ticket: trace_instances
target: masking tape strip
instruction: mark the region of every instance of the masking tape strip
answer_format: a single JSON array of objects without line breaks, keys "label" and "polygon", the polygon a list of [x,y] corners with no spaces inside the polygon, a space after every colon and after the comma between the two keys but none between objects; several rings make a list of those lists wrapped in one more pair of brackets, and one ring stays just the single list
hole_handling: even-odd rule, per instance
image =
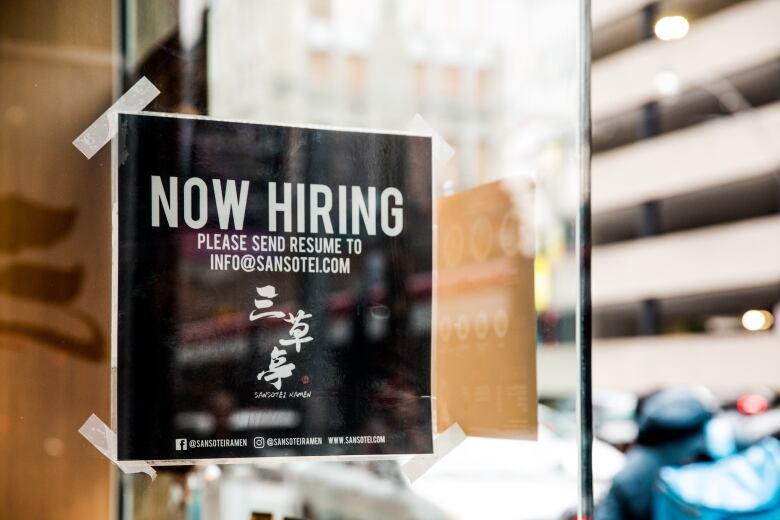
[{"label": "masking tape strip", "polygon": [[89,160],[106,144],[110,141],[117,131],[115,114],[120,111],[139,111],[146,107],[160,92],[146,77],[142,77],[133,86],[102,114],[79,136],[71,143]]},{"label": "masking tape strip", "polygon": [[92,414],[81,427],[78,431],[83,436],[98,450],[125,473],[145,473],[153,479],[156,477],[156,472],[150,465],[143,461],[117,461],[117,438],[115,433],[101,420],[96,415]]},{"label": "masking tape strip", "polygon": [[446,164],[454,155],[455,151],[439,133],[417,112],[407,126],[410,131],[426,134],[432,136],[432,153],[434,161],[442,165]]},{"label": "masking tape strip", "polygon": [[413,457],[403,465],[401,469],[410,482],[413,482],[419,478],[441,459],[449,453],[466,439],[466,435],[457,422],[447,429],[447,430],[435,437],[433,442],[434,454],[417,455]]}]

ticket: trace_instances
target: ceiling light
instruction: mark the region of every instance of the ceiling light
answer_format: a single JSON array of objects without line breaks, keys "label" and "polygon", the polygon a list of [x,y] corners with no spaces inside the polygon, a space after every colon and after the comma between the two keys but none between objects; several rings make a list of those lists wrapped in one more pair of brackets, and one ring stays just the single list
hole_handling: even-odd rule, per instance
[{"label": "ceiling light", "polygon": [[668,70],[659,72],[655,77],[654,82],[657,92],[665,97],[677,95],[679,93],[681,84],[679,76],[675,72]]},{"label": "ceiling light", "polygon": [[658,38],[665,41],[681,39],[687,35],[689,28],[689,21],[683,16],[676,15],[674,16],[667,16],[662,18],[657,21],[654,27],[654,32]]},{"label": "ceiling light", "polygon": [[753,309],[745,312],[742,317],[742,324],[744,328],[750,331],[759,331],[766,330],[772,327],[774,320],[773,314],[765,310],[757,310]]}]

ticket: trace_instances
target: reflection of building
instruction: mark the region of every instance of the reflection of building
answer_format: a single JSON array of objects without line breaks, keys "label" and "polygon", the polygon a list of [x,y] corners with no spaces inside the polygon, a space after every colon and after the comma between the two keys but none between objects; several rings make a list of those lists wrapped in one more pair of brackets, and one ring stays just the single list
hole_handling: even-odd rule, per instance
[{"label": "reflection of building", "polygon": [[[419,113],[455,148],[455,156],[438,175],[438,192],[458,192],[493,180],[511,177],[534,178],[536,189],[533,210],[536,223],[536,309],[549,312],[538,322],[539,336],[546,344],[574,342],[574,300],[578,291],[575,265],[558,262],[573,245],[573,223],[578,203],[575,138],[577,131],[577,11],[568,0],[523,1],[505,0],[429,0],[288,0],[211,1],[205,15],[208,116],[290,124],[325,124],[396,130],[407,129],[415,113]],[[154,12],[162,19],[161,6],[144,0],[137,4],[137,22]],[[154,39],[145,33],[128,54],[146,56],[143,43]],[[196,26],[201,17],[190,12],[179,20],[182,27]],[[159,50],[175,62],[198,54],[171,53],[167,46]],[[200,74],[191,81],[172,82],[174,86],[199,85]],[[190,31],[182,29],[164,38],[181,38]],[[156,25],[146,27],[147,32],[167,34]],[[175,69],[184,72],[200,69],[184,65]],[[532,207],[518,198],[522,212]]]},{"label": "reflection of building", "polygon": [[[780,221],[779,154],[780,118],[780,3],[775,0],[716,1],[706,0],[623,1],[594,1],[593,115],[594,119],[593,204],[594,217],[593,300],[596,310],[595,323],[594,376],[596,385],[642,391],[673,383],[704,383],[716,390],[742,391],[749,385],[780,386],[780,337],[770,332],[746,332],[739,320],[747,309],[771,310],[780,299]],[[682,40],[662,41],[653,35],[653,23],[662,16],[685,15],[690,21],[690,31]]]},{"label": "reflection of building", "polygon": [[[567,234],[563,221],[573,221],[577,200],[574,143],[577,110],[575,53],[577,12],[568,1],[533,2],[417,0],[293,0],[285,2],[255,1],[215,2],[208,16],[209,112],[211,116],[299,124],[309,123],[405,130],[415,113],[420,113],[457,151],[437,180],[438,192],[459,191],[492,180],[514,176],[532,177],[537,181],[536,202],[540,266],[565,254]],[[547,309],[551,290],[570,300],[577,295],[573,264],[538,283],[540,287],[555,286],[537,293],[537,309]],[[574,340],[573,306],[564,309],[550,326],[541,321],[542,337],[553,342]]]},{"label": "reflection of building", "polygon": [[[506,1],[327,0],[214,2],[208,16],[209,116],[300,124],[312,123],[405,130],[415,113],[419,113],[454,147],[456,154],[436,183],[439,192],[459,191],[495,179],[516,176],[532,177],[536,180],[537,278],[536,308],[543,312],[559,299],[573,302],[577,292],[576,271],[571,263],[550,273],[543,267],[557,261],[573,244],[571,229],[563,222],[573,222],[577,206],[577,175],[574,139],[577,129],[576,60],[577,12],[568,1],[522,2]],[[574,341],[574,304],[551,309],[552,321],[538,321],[539,337],[546,342]],[[542,371],[540,382],[556,376]]]},{"label": "reflection of building", "polygon": [[458,152],[444,180],[450,180],[456,189],[488,179],[492,162],[500,155],[502,119],[502,42],[478,36],[486,30],[486,22],[461,23],[465,13],[449,8],[447,20],[441,17],[442,10],[430,10],[418,2],[321,0],[310,2],[219,2],[212,9],[209,33],[211,55],[220,57],[209,62],[210,114],[216,116],[283,122],[400,129],[405,129],[415,113],[422,113]]}]

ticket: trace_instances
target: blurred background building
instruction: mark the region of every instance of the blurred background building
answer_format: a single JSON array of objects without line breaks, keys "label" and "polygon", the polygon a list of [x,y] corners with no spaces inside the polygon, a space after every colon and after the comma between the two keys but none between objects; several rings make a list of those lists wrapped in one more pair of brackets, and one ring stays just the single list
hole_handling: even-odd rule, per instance
[{"label": "blurred background building", "polygon": [[[593,4],[593,220],[594,388],[643,393],[676,384],[703,384],[728,399],[748,391],[772,392],[780,389],[780,335],[773,331],[773,310],[780,299],[780,253],[778,249],[780,198],[780,34],[776,29],[780,14],[780,3],[774,0],[595,0]],[[540,363],[558,367],[574,361],[563,349],[542,349]],[[552,394],[566,386],[566,381],[548,380]],[[573,303],[558,299],[554,304],[560,309],[571,308]],[[548,370],[552,374],[563,374],[566,370]]]},{"label": "blurred background building", "polygon": [[660,1],[595,2],[593,57],[593,162],[594,260],[593,265],[594,333],[598,339],[594,356],[595,384],[640,391],[676,384],[703,384],[717,391],[739,392],[762,386],[779,389],[780,336],[772,331],[774,306],[780,301],[780,269],[778,243],[780,200],[780,35],[776,29],[780,14],[780,3],[773,0],[728,1],[670,0]]}]

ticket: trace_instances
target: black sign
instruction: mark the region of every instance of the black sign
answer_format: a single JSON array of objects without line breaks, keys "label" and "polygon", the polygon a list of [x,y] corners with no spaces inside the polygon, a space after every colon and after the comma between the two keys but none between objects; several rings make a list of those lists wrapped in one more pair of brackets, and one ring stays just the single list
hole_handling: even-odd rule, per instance
[{"label": "black sign", "polygon": [[432,452],[430,339],[432,240],[431,139],[410,135],[264,125],[145,113],[119,115],[114,151],[116,164],[115,297],[117,379],[115,397],[119,460],[165,460],[297,456],[407,454]]}]

